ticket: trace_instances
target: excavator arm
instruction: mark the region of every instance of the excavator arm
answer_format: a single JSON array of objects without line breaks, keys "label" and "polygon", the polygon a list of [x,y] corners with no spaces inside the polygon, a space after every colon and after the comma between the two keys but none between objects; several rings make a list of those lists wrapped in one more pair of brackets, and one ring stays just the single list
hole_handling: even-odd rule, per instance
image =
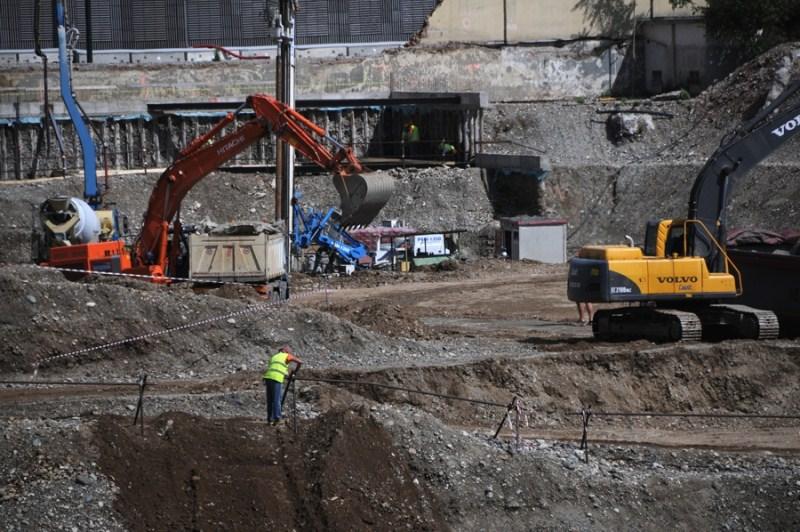
[{"label": "excavator arm", "polygon": [[[690,194],[688,219],[701,221],[710,231],[717,242],[726,242],[726,231],[727,205],[735,182],[800,131],[800,103],[783,106],[786,101],[800,90],[800,81],[795,81],[780,94],[778,98],[749,121],[741,125],[721,142],[720,146],[706,163],[696,178]],[[708,233],[690,227],[687,255],[706,257],[710,271],[722,271],[724,266],[719,247],[710,240]]]},{"label": "excavator arm", "polygon": [[[326,134],[325,130],[283,103],[268,95],[257,94],[248,97],[247,102],[234,112],[227,115],[207,133],[197,138],[181,151],[179,157],[160,177],[151,195],[141,231],[134,245],[133,262],[140,271],[156,276],[166,274],[170,259],[168,255],[168,239],[169,225],[174,219],[185,196],[199,181],[270,132],[291,145],[304,156],[334,175],[334,183],[342,198],[343,224],[368,224],[388,200],[393,190],[393,183],[385,176],[359,175],[363,168],[351,149],[342,145]],[[245,107],[250,107],[257,116],[234,131],[217,140],[213,140]],[[327,148],[322,141],[328,141],[336,147],[336,152]],[[176,226],[175,235],[179,233]]]}]

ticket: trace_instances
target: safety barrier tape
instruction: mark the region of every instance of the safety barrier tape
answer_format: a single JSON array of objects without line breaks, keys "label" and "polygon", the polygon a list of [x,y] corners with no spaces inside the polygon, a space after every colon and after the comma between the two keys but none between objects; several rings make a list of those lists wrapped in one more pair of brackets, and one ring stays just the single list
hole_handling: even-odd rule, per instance
[{"label": "safety barrier tape", "polygon": [[140,382],[102,381],[64,381],[42,380],[32,380],[28,381],[12,380],[0,380],[0,385],[13,385],[36,386],[139,386]]},{"label": "safety barrier tape", "polygon": [[160,276],[114,272],[97,271],[74,268],[65,268],[59,267],[38,265],[37,267],[41,269],[52,270],[73,273],[79,273],[89,275],[106,276],[139,279],[151,281],[160,281],[165,280],[183,282],[188,282],[205,284],[236,285],[252,287],[253,284],[235,281],[224,281],[186,278],[167,276]]},{"label": "safety barrier tape", "polygon": [[277,306],[277,303],[263,303],[265,304],[254,305],[241,310],[232,312],[217,316],[165,329],[127,338],[120,340],[56,355],[40,358],[34,364],[34,369],[37,369],[44,365],[54,361],[68,358],[75,357],[89,353],[129,344],[156,337],[192,328],[262,310],[272,307]]}]

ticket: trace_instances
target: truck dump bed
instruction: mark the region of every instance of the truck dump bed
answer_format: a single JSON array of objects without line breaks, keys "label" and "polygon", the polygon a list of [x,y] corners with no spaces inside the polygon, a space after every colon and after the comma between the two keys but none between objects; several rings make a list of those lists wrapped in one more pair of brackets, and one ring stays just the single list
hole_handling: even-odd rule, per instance
[{"label": "truck dump bed", "polygon": [[800,336],[800,264],[800,256],[782,253],[771,253],[764,250],[753,250],[745,248],[728,248],[728,255],[742,274],[743,293],[739,300],[743,304],[762,309],[771,310],[779,317],[781,334],[785,336]]},{"label": "truck dump bed", "polygon": [[270,230],[250,231],[240,229],[238,232],[250,232],[256,234],[237,234],[237,229],[223,228],[207,234],[192,234],[189,239],[190,249],[190,278],[199,282],[207,281],[257,283],[267,283],[281,277],[285,269],[285,253],[284,236],[279,232]]}]

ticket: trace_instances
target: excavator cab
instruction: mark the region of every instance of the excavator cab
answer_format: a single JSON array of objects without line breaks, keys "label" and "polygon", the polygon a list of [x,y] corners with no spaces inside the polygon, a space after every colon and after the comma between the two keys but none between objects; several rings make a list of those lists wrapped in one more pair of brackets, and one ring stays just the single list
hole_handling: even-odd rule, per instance
[{"label": "excavator cab", "polygon": [[665,258],[686,256],[687,252],[685,248],[685,224],[683,220],[677,220],[667,219],[663,220],[651,220],[646,223],[644,253],[645,257],[657,258],[655,257]]}]

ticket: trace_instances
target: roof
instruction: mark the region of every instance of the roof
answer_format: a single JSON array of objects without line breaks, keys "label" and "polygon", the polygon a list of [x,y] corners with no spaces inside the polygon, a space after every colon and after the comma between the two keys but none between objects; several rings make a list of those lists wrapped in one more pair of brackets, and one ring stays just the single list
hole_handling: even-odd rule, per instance
[{"label": "roof", "polygon": [[550,218],[534,216],[516,216],[518,217],[499,218],[502,225],[511,225],[515,227],[542,226],[550,226],[567,225],[567,220],[562,218]]},{"label": "roof", "polygon": [[442,234],[446,235],[466,232],[466,229],[430,230],[422,231],[414,228],[404,227],[396,227],[394,228],[369,226],[371,227],[350,230],[347,232],[355,238],[365,237],[411,237],[416,236]]}]

